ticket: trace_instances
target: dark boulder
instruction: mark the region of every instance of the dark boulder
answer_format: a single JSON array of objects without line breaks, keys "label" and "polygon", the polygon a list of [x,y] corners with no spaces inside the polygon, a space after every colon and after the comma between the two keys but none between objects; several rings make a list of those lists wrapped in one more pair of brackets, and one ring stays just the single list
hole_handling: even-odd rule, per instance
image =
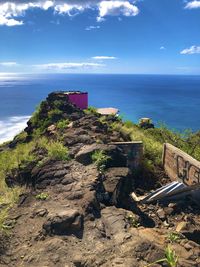
[{"label": "dark boulder", "polygon": [[59,211],[54,214],[50,215],[47,220],[43,225],[43,228],[46,234],[53,235],[75,234],[77,234],[81,231],[83,224],[83,216],[76,210],[68,209],[70,210],[63,210]]},{"label": "dark boulder", "polygon": [[106,167],[126,167],[127,162],[127,158],[126,157],[123,153],[117,146],[113,145],[97,144],[96,143],[91,145],[86,145],[82,147],[78,153],[76,154],[75,159],[79,162],[85,165],[88,165],[92,163],[92,154],[96,152],[97,151],[102,151],[106,153],[110,158],[107,162]]}]

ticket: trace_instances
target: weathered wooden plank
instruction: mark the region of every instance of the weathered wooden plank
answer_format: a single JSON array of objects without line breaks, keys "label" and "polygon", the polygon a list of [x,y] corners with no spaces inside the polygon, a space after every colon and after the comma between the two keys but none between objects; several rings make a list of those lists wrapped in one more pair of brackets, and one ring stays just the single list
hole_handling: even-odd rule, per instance
[{"label": "weathered wooden plank", "polygon": [[192,185],[199,184],[200,182],[200,162],[195,159],[186,153],[172,145],[167,143],[164,144],[163,153],[163,166],[167,174],[171,179],[172,180],[178,180],[189,186]]}]

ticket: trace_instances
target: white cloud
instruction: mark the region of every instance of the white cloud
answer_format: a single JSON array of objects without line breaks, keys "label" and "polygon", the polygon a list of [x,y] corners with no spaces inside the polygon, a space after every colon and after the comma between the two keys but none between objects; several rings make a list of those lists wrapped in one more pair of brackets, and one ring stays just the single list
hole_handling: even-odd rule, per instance
[{"label": "white cloud", "polygon": [[109,60],[118,59],[116,57],[110,56],[96,56],[92,57],[92,59],[99,60]]},{"label": "white cloud", "polygon": [[88,31],[89,31],[97,29],[100,29],[100,26],[88,26],[84,29]]},{"label": "white cloud", "polygon": [[97,22],[101,22],[105,21],[105,18],[103,18],[99,16],[97,18]]},{"label": "white cloud", "polygon": [[72,5],[65,3],[63,4],[55,5],[54,7],[55,11],[59,13],[60,14],[68,14],[70,16],[76,15],[77,14],[83,11],[84,11],[85,8],[83,6],[79,5]]},{"label": "white cloud", "polygon": [[0,25],[5,25],[10,27],[12,26],[16,26],[23,25],[23,21],[19,21],[11,18],[7,18],[5,17],[0,14]]},{"label": "white cloud", "polygon": [[12,67],[20,65],[19,64],[15,62],[0,62],[0,66],[7,67]]},{"label": "white cloud", "polygon": [[48,10],[51,6],[52,8],[54,4],[53,1],[49,0],[50,1],[45,1],[43,5],[43,9],[46,10]]},{"label": "white cloud", "polygon": [[200,54],[200,46],[192,46],[189,48],[187,48],[181,51],[180,54]]},{"label": "white cloud", "polygon": [[161,45],[160,50],[165,50],[166,49],[163,45],[162,47]]},{"label": "white cloud", "polygon": [[107,1],[97,0],[25,0],[1,0],[0,5],[0,25],[12,26],[16,26],[23,25],[24,23],[21,17],[24,16],[27,10],[32,9],[39,8],[43,10],[47,10],[51,8],[53,9],[55,13],[60,14],[66,14],[70,16],[73,16],[82,12],[86,9],[97,10],[99,11],[99,15],[97,19],[99,21],[103,21],[105,16],[121,16],[119,15],[128,16],[134,16],[139,13],[139,9],[135,5],[131,3],[133,0],[111,0]]},{"label": "white cloud", "polygon": [[198,0],[193,0],[195,1],[191,1],[186,4],[185,8],[188,9],[193,9],[200,8],[200,1]]},{"label": "white cloud", "polygon": [[101,19],[107,16],[119,16],[121,15],[129,17],[130,16],[134,16],[138,15],[139,11],[138,7],[132,4],[128,1],[103,1],[99,3],[99,17],[96,19],[99,21],[103,20]]},{"label": "white cloud", "polygon": [[12,26],[16,26],[23,25],[23,21],[17,18],[23,16],[24,16],[26,11],[29,9],[36,8],[40,8],[44,10],[46,10],[51,7],[53,6],[53,1],[51,1],[47,0],[47,1],[30,2],[26,3],[13,2],[9,2],[7,1],[3,3],[0,3],[0,25]]},{"label": "white cloud", "polygon": [[71,70],[78,69],[90,69],[102,67],[106,66],[104,64],[92,63],[85,62],[77,63],[72,63],[66,62],[68,63],[53,63],[43,64],[35,65],[33,66],[39,69],[46,70],[54,70],[59,71],[71,69]]}]

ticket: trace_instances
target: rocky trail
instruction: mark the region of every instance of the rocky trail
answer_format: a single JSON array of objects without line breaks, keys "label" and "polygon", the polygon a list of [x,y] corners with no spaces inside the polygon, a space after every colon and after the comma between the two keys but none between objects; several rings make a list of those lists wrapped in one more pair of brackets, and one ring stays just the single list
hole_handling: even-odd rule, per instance
[{"label": "rocky trail", "polygon": [[[168,179],[162,170],[158,170],[154,177],[148,176],[145,172],[135,173],[127,167],[127,155],[115,145],[109,143],[130,140],[128,136],[124,136],[118,131],[111,129],[107,126],[116,118],[107,118],[107,123],[102,123],[99,119],[99,115],[93,114],[88,115],[73,107],[67,108],[66,118],[70,120],[68,127],[62,133],[63,144],[69,149],[70,160],[47,160],[43,164],[29,166],[19,174],[7,177],[7,184],[11,186],[17,184],[26,185],[25,193],[21,194],[18,204],[10,212],[6,224],[11,230],[0,235],[0,266],[17,267],[21,266],[44,267],[95,267],[99,266],[106,267],[143,267],[165,257],[166,248],[169,244],[178,257],[178,266],[185,267],[200,267],[200,207],[190,200],[183,199],[173,203],[136,204],[130,196],[131,191],[141,195],[165,183]],[[109,157],[105,170],[99,170],[98,166],[92,161],[92,154],[96,151],[104,151]],[[57,131],[55,125],[51,125],[46,132],[47,137],[55,139]],[[152,266],[171,266],[166,263],[154,263]],[[31,134],[33,129],[30,123],[26,131]],[[46,102],[56,101],[52,95]],[[38,154],[43,157],[43,151],[37,150]]]}]

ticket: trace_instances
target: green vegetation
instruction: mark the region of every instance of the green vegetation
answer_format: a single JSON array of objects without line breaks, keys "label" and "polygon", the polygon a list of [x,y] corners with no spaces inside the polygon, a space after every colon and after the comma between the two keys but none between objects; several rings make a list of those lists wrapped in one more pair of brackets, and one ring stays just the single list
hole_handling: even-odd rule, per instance
[{"label": "green vegetation", "polygon": [[160,263],[165,262],[167,263],[169,267],[177,267],[178,263],[178,256],[177,256],[175,251],[170,248],[170,246],[168,246],[165,250],[165,258],[161,259],[158,260],[152,263],[145,266],[145,267],[149,267],[155,265],[156,263]]},{"label": "green vegetation", "polygon": [[58,129],[62,131],[67,128],[69,124],[69,120],[68,119],[64,119],[59,121],[58,120],[57,127]]},{"label": "green vegetation", "polygon": [[29,143],[25,144],[19,144],[16,148],[12,150],[8,150],[0,153],[0,205],[4,206],[0,210],[0,229],[5,229],[5,227],[4,222],[7,216],[9,210],[18,200],[19,194],[23,192],[23,188],[20,187],[8,188],[5,182],[5,178],[6,174],[10,172],[13,169],[18,169],[22,168],[27,164],[35,159],[34,154],[30,153],[33,149],[34,145],[33,143]]},{"label": "green vegetation", "polygon": [[107,123],[107,117],[105,116],[100,116],[99,119],[98,119],[100,123],[105,124]]},{"label": "green vegetation", "polygon": [[48,149],[48,157],[55,160],[69,160],[68,149],[65,147],[64,146],[61,142],[57,141],[55,142],[50,142],[46,148]]},{"label": "green vegetation", "polygon": [[127,128],[130,128],[134,126],[134,123],[132,121],[128,120],[124,122],[124,126]]},{"label": "green vegetation", "polygon": [[2,206],[5,207],[0,209],[0,229],[5,229],[4,222],[8,214],[9,209],[17,202],[20,194],[23,190],[23,188],[19,187],[10,188],[6,185],[5,180],[6,175],[14,169],[18,169],[19,170],[24,168],[32,162],[36,164],[37,163],[43,163],[38,161],[37,154],[37,149],[42,148],[46,151],[46,155],[44,155],[44,160],[49,158],[56,160],[69,160],[68,150],[61,142],[57,141],[50,141],[45,137],[38,139],[34,139],[28,143],[19,144],[13,149],[7,150],[0,153],[0,205],[4,205]]},{"label": "green vegetation", "polygon": [[37,195],[36,194],[36,199],[39,200],[43,200],[43,201],[49,198],[49,194],[47,193],[43,193],[45,192],[41,193]]},{"label": "green vegetation", "polygon": [[34,128],[33,136],[38,137],[42,135],[44,133],[48,126],[49,126],[52,124],[57,122],[62,119],[63,110],[59,109],[62,105],[62,103],[63,102],[55,100],[57,101],[54,101],[54,105],[50,110],[46,101],[42,101],[40,105],[36,108],[36,110],[33,114],[30,120],[31,123],[33,128]]},{"label": "green vegetation", "polygon": [[94,107],[91,106],[89,107],[88,108],[84,110],[85,114],[89,114],[87,115],[92,114],[97,114],[97,109]]},{"label": "green vegetation", "polygon": [[63,101],[61,100],[54,100],[53,105],[55,109],[57,109],[61,110],[63,107]]},{"label": "green vegetation", "polygon": [[24,131],[21,132],[21,133],[15,136],[14,141],[17,141],[18,143],[22,143],[26,141],[27,135],[28,134]]},{"label": "green vegetation", "polygon": [[134,214],[129,214],[126,218],[131,227],[138,228],[140,225],[139,221],[137,220],[136,216],[132,215]]},{"label": "green vegetation", "polygon": [[92,154],[92,159],[93,163],[95,163],[97,167],[98,170],[102,172],[105,170],[107,161],[111,158],[107,155],[106,154],[104,151],[98,150],[96,151]]},{"label": "green vegetation", "polygon": [[183,237],[180,233],[176,232],[172,232],[168,234],[167,240],[171,242],[171,243],[178,242],[176,243],[180,242],[180,241]]},{"label": "green vegetation", "polygon": [[63,145],[62,142],[58,141],[56,141],[50,140],[45,137],[41,137],[38,142],[35,143],[36,147],[37,148],[41,148],[45,149],[47,153],[44,156],[42,160],[37,163],[37,165],[42,165],[42,164],[46,159],[59,160],[67,160],[71,159],[69,157],[68,148]]},{"label": "green vegetation", "polygon": [[181,149],[192,156],[198,160],[200,160],[200,132],[196,133],[192,133],[191,131],[187,130],[182,133],[175,132],[170,130],[164,125],[160,125],[160,128],[150,129],[143,129],[129,121],[123,123],[119,122],[115,122],[110,125],[113,130],[121,131],[125,135],[129,135],[133,141],[143,141],[144,147],[144,164],[153,171],[155,166],[161,165],[163,145],[163,143],[168,142],[177,147]]},{"label": "green vegetation", "polygon": [[13,227],[14,229],[15,223],[16,225],[16,221],[17,220],[13,219],[8,221],[5,220],[2,225],[0,229],[2,229],[6,231],[11,230]]}]

